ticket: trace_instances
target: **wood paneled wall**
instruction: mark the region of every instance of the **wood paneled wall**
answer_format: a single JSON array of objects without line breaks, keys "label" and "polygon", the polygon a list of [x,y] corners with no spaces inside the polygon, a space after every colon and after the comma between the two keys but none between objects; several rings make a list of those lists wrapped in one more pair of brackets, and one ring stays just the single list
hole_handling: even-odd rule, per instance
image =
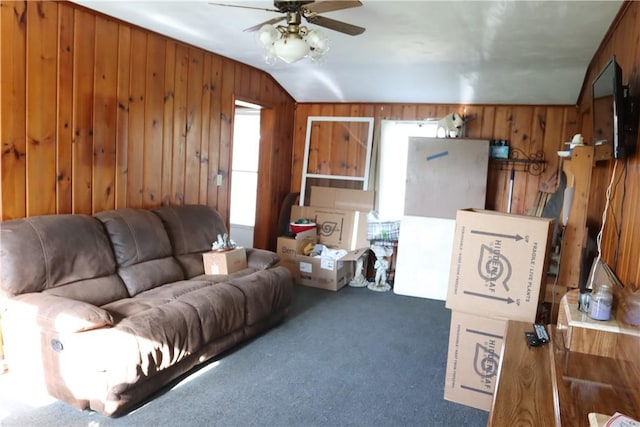
[{"label": "wood paneled wall", "polygon": [[[636,153],[630,158],[618,161],[613,182],[611,201],[603,234],[602,243],[603,258],[625,285],[640,290],[640,133],[636,143]],[[622,70],[623,83],[630,85],[632,95],[640,97],[640,2],[630,1],[624,3],[601,45],[594,56],[587,71],[578,105],[582,125],[581,130],[587,141],[592,141],[593,123],[591,114],[592,82],[609,59],[614,55]],[[606,200],[606,190],[611,179],[614,167],[614,161],[597,162],[593,172],[591,181],[587,219],[591,234],[595,236],[600,229]]]},{"label": "wood paneled wall", "polygon": [[[466,127],[466,137],[476,139],[508,139],[512,149],[517,149],[526,154],[543,151],[546,162],[545,172],[537,176],[516,168],[512,206],[512,213],[528,214],[532,207],[538,190],[553,192],[557,184],[559,161],[556,151],[564,149],[563,141],[567,141],[580,129],[576,106],[471,105],[417,104],[323,104],[301,103],[296,106],[294,134],[292,187],[292,191],[300,190],[307,121],[308,116],[353,116],[374,117],[377,128],[382,120],[419,120],[440,117],[452,112],[457,112],[469,117]],[[501,170],[499,164],[492,162],[489,169],[487,200],[487,208],[506,212],[510,170]],[[323,144],[323,149],[329,159],[334,151],[340,150],[341,139],[327,139]]]},{"label": "wood paneled wall", "polygon": [[[280,203],[290,188],[291,147],[294,101],[267,73],[66,2],[48,1],[1,1],[0,6],[0,92],[0,128],[1,150],[0,216],[3,220],[43,214],[86,213],[125,207],[153,207],[162,204],[200,203],[216,207],[228,222],[233,111],[236,98],[263,105],[257,222],[254,239],[257,247],[274,248]],[[217,174],[223,175],[222,186],[216,186]]]}]

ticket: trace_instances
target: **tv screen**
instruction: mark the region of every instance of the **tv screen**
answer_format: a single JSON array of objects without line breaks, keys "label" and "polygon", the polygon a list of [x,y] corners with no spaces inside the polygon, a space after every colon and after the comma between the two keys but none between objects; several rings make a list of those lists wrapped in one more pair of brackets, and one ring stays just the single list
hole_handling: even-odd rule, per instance
[{"label": "tv screen", "polygon": [[623,89],[621,81],[621,68],[617,63],[615,57],[612,57],[605,66],[593,82],[593,103],[592,107],[593,115],[593,137],[595,145],[604,144],[611,144],[614,158],[624,157],[627,154],[624,146],[623,123],[624,99]]}]

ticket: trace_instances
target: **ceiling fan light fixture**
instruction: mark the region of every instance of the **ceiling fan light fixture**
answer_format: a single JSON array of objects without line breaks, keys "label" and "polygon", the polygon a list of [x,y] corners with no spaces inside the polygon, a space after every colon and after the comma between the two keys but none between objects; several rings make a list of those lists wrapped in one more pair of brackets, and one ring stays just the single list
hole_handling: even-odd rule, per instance
[{"label": "ceiling fan light fixture", "polygon": [[286,63],[294,63],[306,57],[309,52],[309,46],[298,34],[292,33],[288,33],[284,35],[273,44],[275,54]]},{"label": "ceiling fan light fixture", "polygon": [[313,30],[309,31],[305,38],[306,41],[310,48],[313,55],[318,56],[324,55],[329,49],[330,44],[329,39],[324,33],[319,30]]},{"label": "ceiling fan light fixture", "polygon": [[269,24],[264,24],[260,29],[258,33],[258,38],[259,42],[265,49],[269,49],[274,43],[278,38],[280,34],[274,26]]}]

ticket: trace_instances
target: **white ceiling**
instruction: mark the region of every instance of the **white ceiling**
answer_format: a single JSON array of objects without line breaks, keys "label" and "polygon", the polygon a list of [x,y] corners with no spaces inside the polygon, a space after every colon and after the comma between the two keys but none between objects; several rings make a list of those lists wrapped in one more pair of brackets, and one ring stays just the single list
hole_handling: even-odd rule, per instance
[{"label": "white ceiling", "polygon": [[[279,15],[273,12],[208,5],[207,1],[76,0],[75,2],[120,19],[267,71],[299,102],[357,102],[519,104],[576,104],[587,67],[621,5],[621,0],[593,1],[398,1],[363,0],[363,7],[325,13],[324,16],[366,27],[364,34],[354,37],[324,29],[331,42],[331,48],[321,64],[305,60],[289,65],[280,61],[274,65],[266,65],[262,51],[255,38],[255,34],[241,31]],[[231,4],[272,9],[272,1],[218,1]]]}]

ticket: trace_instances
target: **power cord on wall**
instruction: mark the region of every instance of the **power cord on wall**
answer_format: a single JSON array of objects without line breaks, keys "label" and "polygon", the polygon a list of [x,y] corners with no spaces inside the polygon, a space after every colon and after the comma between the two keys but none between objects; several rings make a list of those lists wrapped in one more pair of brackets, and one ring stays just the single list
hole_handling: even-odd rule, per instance
[{"label": "power cord on wall", "polygon": [[615,177],[618,161],[616,158],[614,165],[609,185],[606,191],[606,201],[602,216],[602,222],[601,227],[596,239],[597,249],[598,254],[596,259],[591,270],[591,277],[588,284],[587,289],[593,289],[593,282],[595,277],[595,273],[597,266],[600,261],[601,257],[601,247],[602,235],[605,227],[607,216],[607,212],[610,204],[611,192],[613,184]]}]

